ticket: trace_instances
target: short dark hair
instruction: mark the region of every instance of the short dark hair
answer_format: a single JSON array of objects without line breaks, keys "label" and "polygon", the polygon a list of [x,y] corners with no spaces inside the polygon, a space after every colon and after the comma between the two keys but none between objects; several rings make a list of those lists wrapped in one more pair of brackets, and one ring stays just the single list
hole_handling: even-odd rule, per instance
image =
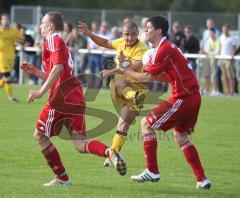
[{"label": "short dark hair", "polygon": [[169,27],[169,24],[167,18],[164,16],[153,16],[149,18],[148,21],[149,22],[153,25],[155,29],[161,29],[162,31],[162,35],[165,36],[167,35]]},{"label": "short dark hair", "polygon": [[63,17],[61,13],[59,12],[48,12],[45,14],[49,16],[49,19],[52,24],[53,22],[54,27],[56,31],[63,31],[64,27]]},{"label": "short dark hair", "polygon": [[65,23],[69,29],[70,31],[71,32],[73,28],[73,27],[72,23],[68,22],[65,22]]},{"label": "short dark hair", "polygon": [[230,28],[230,25],[228,23],[224,23],[223,26],[223,27]]},{"label": "short dark hair", "polygon": [[126,23],[122,26],[125,28],[130,29],[136,29],[138,32],[138,25],[134,22],[131,21]]},{"label": "short dark hair", "polygon": [[186,25],[185,28],[192,32],[192,27],[190,25]]}]

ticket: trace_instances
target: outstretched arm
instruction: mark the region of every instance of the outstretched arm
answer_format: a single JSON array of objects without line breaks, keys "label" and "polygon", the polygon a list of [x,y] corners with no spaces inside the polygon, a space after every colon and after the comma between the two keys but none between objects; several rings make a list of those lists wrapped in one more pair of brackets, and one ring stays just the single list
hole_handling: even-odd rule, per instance
[{"label": "outstretched arm", "polygon": [[82,31],[84,35],[90,38],[98,45],[106,48],[113,49],[111,42],[111,41],[108,40],[104,38],[98,36],[92,33],[88,28],[87,24],[85,23],[79,22],[79,23],[78,27],[80,31]]}]

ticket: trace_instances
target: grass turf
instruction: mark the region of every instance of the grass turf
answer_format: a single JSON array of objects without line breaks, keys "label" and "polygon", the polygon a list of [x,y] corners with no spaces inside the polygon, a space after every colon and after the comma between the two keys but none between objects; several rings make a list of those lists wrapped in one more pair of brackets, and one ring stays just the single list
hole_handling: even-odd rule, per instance
[{"label": "grass turf", "polygon": [[[199,152],[204,166],[206,174],[213,183],[211,191],[200,191],[195,189],[196,185],[195,179],[180,150],[173,140],[171,132],[168,135],[161,133],[157,136],[160,140],[158,146],[158,153],[159,165],[161,172],[161,181],[158,183],[135,183],[130,180],[131,175],[140,173],[145,168],[145,162],[141,138],[139,138],[139,117],[130,130],[130,135],[121,153],[124,157],[128,166],[128,171],[126,176],[122,177],[118,175],[113,168],[103,168],[104,159],[92,155],[78,154],[70,141],[64,141],[59,138],[52,138],[60,152],[62,160],[73,183],[72,188],[64,188],[60,187],[52,188],[46,188],[41,185],[53,178],[53,175],[45,163],[43,158],[32,136],[35,126],[37,116],[46,101],[46,97],[36,101],[32,104],[28,105],[26,99],[29,90],[37,87],[30,86],[16,86],[13,87],[15,95],[21,100],[21,104],[14,104],[8,101],[3,90],[0,90],[0,197],[179,197],[240,197],[240,173],[239,169],[240,165],[240,151],[239,147],[240,135],[240,125],[239,121],[240,99],[225,97],[220,98],[212,97],[203,97],[201,110],[195,132],[191,137]],[[111,116],[104,121],[110,124],[115,124],[117,114],[111,102],[109,90],[102,90],[94,101],[88,102],[88,106],[93,108],[102,109],[114,113],[115,117],[111,119]],[[109,132],[97,137],[105,143],[110,145],[115,128]],[[92,116],[87,116],[87,128],[93,128],[99,124],[101,120]]]}]

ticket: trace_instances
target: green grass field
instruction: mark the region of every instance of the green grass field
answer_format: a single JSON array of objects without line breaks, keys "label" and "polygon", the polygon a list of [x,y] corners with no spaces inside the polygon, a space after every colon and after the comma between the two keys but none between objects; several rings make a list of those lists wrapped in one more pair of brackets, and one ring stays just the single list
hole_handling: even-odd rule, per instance
[{"label": "green grass field", "polygon": [[[25,86],[20,87],[16,86],[14,88],[15,95],[21,100],[21,104],[14,104],[8,101],[3,90],[0,90],[0,197],[80,197],[198,197],[240,197],[240,150],[239,146],[240,138],[240,98],[232,98],[224,97],[220,98],[210,97],[203,97],[201,110],[195,132],[191,137],[198,149],[207,175],[213,184],[212,189],[208,191],[202,191],[196,190],[196,184],[193,174],[184,159],[181,151],[172,139],[171,132],[167,136],[161,136],[162,138],[158,145],[158,151],[159,165],[161,172],[161,181],[158,183],[135,183],[130,180],[131,175],[139,173],[144,169],[145,163],[142,142],[138,137],[139,127],[139,118],[131,129],[131,136],[126,143],[122,153],[128,165],[128,171],[126,176],[122,177],[117,174],[113,168],[103,168],[104,159],[89,155],[82,154],[78,154],[70,141],[64,141],[59,138],[52,138],[60,152],[63,161],[73,183],[72,188],[64,188],[60,187],[52,188],[45,188],[41,185],[51,179],[53,175],[48,167],[39,151],[38,147],[32,137],[37,116],[44,104],[46,97],[29,105],[26,102],[27,92],[35,87]],[[87,103],[89,106],[110,111],[115,113],[110,97],[110,92],[107,90],[102,90],[98,96],[96,101]],[[115,130],[113,130],[98,137],[109,145]],[[90,128],[100,123],[100,120],[93,117],[87,117],[87,126]],[[107,122],[111,123],[113,122],[110,118]]]}]

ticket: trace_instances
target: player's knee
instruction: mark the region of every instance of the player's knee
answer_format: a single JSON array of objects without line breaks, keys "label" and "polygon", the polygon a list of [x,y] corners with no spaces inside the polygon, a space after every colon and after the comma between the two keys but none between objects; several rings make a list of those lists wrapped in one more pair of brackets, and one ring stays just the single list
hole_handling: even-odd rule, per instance
[{"label": "player's knee", "polygon": [[37,130],[34,132],[34,133],[33,137],[39,146],[40,144],[41,146],[42,142],[43,144],[46,139],[46,137]]},{"label": "player's knee", "polygon": [[142,118],[141,122],[141,126],[142,136],[147,135],[145,134],[151,133],[151,130],[150,132],[149,127],[146,120],[146,117],[145,117],[143,118]]},{"label": "player's knee", "polygon": [[86,141],[84,140],[79,140],[75,142],[74,145],[76,150],[80,153],[86,153],[86,151],[85,147]]},{"label": "player's knee", "polygon": [[183,134],[175,132],[174,135],[174,141],[179,145],[185,144],[185,143],[189,141],[188,139],[188,135],[187,134]]}]

